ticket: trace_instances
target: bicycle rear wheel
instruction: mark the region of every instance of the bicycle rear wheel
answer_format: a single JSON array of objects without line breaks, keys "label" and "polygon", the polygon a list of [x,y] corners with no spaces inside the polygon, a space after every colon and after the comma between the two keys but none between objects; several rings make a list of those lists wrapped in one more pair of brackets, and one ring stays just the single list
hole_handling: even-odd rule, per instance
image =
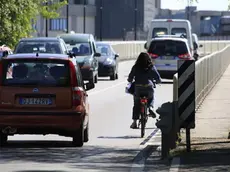
[{"label": "bicycle rear wheel", "polygon": [[144,106],[140,108],[144,108],[141,110],[141,137],[143,138],[145,134],[146,119],[147,113],[147,106],[146,105],[142,105]]}]

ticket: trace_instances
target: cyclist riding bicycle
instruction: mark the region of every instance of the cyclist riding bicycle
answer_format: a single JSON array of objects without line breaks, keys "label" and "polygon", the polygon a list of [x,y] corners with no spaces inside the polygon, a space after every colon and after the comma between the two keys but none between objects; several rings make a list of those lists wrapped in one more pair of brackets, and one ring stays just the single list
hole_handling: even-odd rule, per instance
[{"label": "cyclist riding bicycle", "polygon": [[130,128],[134,129],[138,128],[137,121],[138,119],[139,121],[139,116],[140,112],[139,103],[140,94],[144,94],[147,95],[148,101],[149,113],[154,119],[156,116],[153,109],[154,105],[154,94],[155,82],[160,83],[161,82],[161,78],[157,70],[153,64],[151,58],[147,53],[143,52],[138,56],[138,57],[135,64],[132,68],[130,73],[129,74],[128,78],[128,82],[131,83],[135,82],[134,97],[133,116],[132,115],[133,122],[130,127]]}]

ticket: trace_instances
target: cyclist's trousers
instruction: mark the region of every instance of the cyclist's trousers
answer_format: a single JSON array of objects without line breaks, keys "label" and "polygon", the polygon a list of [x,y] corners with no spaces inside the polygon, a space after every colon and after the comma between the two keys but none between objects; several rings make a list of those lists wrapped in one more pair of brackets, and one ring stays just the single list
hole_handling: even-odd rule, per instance
[{"label": "cyclist's trousers", "polygon": [[143,87],[135,86],[134,101],[133,111],[133,115],[132,119],[134,120],[138,120],[139,119],[140,111],[140,98],[141,96],[145,96],[148,97],[148,107],[152,106],[153,108],[154,106],[154,88],[152,87]]}]

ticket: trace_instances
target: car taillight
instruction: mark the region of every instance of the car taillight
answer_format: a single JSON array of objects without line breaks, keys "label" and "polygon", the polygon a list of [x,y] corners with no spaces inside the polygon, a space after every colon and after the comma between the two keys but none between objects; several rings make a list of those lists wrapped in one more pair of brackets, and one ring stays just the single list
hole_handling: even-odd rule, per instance
[{"label": "car taillight", "polygon": [[77,106],[81,104],[82,96],[82,92],[78,87],[74,87],[72,91],[72,104],[73,106]]},{"label": "car taillight", "polygon": [[151,58],[155,59],[159,57],[159,55],[151,53],[148,54],[152,57]]},{"label": "car taillight", "polygon": [[3,73],[3,65],[4,64],[0,63],[0,85],[2,85],[2,81]]},{"label": "car taillight", "polygon": [[74,64],[70,61],[69,63],[70,71],[71,86],[74,87],[78,86],[77,85],[77,81],[76,72]]},{"label": "car taillight", "polygon": [[76,72],[74,64],[70,61],[69,63],[70,71],[71,84],[72,90],[72,105],[75,106],[80,105],[81,103],[82,98],[82,94],[83,94],[81,89],[78,87],[77,86],[77,81]]},{"label": "car taillight", "polygon": [[191,58],[189,54],[188,53],[186,54],[182,54],[177,56],[181,59],[186,59],[186,60]]}]

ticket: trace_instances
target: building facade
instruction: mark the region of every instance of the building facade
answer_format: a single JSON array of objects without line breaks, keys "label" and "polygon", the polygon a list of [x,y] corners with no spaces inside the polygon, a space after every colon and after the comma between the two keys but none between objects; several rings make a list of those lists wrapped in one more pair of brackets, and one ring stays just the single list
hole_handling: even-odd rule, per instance
[{"label": "building facade", "polygon": [[[95,1],[97,0],[85,0],[86,4],[85,6],[84,4],[84,0],[69,0],[69,19],[68,21],[69,31],[73,31],[77,33],[83,33],[84,31],[84,6],[85,8],[85,32],[95,34],[95,24],[96,10]],[[46,35],[46,27],[48,28],[48,36],[53,37],[66,32],[67,26],[67,7],[63,6],[59,11],[60,14],[58,18],[48,20],[48,25],[46,26],[46,21],[47,20],[40,16],[39,15],[36,24],[34,27],[36,31],[33,35],[33,36],[38,37],[42,37]]]},{"label": "building facade", "polygon": [[[151,21],[157,14],[160,9],[161,5],[161,0],[96,0],[97,14],[95,23],[96,29],[95,34],[97,38],[102,38],[103,40],[118,39],[133,39],[134,35],[135,25],[136,27],[138,40],[144,37],[148,29],[149,25]],[[136,12],[136,17],[134,16]]]}]

